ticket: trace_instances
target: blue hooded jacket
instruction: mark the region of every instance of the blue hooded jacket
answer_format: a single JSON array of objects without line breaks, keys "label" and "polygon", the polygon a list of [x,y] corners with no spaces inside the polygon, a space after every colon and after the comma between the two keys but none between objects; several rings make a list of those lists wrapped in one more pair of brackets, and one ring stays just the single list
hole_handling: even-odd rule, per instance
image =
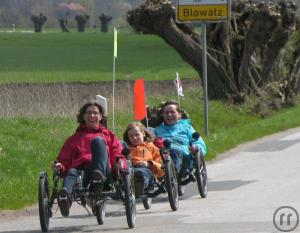
[{"label": "blue hooded jacket", "polygon": [[205,143],[201,137],[199,137],[199,139],[195,141],[192,137],[192,135],[195,131],[196,130],[192,127],[190,119],[180,119],[176,124],[172,125],[167,125],[163,123],[159,126],[155,128],[154,132],[156,136],[162,138],[167,139],[171,141],[171,148],[183,152],[186,156],[190,154],[190,152],[189,148],[190,148],[189,144],[191,141],[193,146],[194,145],[201,150],[203,157],[207,153],[207,149]]}]

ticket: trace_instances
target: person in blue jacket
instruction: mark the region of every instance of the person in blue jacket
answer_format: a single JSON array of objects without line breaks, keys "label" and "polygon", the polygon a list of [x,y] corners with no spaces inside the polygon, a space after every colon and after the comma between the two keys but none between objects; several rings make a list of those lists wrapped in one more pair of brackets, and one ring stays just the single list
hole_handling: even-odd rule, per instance
[{"label": "person in blue jacket", "polygon": [[173,101],[169,101],[164,104],[162,109],[164,122],[160,126],[156,127],[154,131],[156,138],[161,139],[168,139],[171,143],[171,156],[179,173],[179,178],[184,179],[189,179],[192,181],[196,181],[195,177],[193,173],[193,162],[191,158],[190,150],[191,146],[193,150],[198,149],[200,150],[202,156],[206,156],[207,150],[205,143],[200,136],[196,141],[192,136],[195,130],[191,124],[191,119],[181,119],[181,110],[178,103]]}]

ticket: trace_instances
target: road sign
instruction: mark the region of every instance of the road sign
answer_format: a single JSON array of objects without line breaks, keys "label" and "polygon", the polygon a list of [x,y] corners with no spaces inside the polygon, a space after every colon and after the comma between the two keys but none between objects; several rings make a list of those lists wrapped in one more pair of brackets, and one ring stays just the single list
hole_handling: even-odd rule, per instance
[{"label": "road sign", "polygon": [[213,22],[218,21],[222,21],[226,20],[230,18],[230,0],[177,0],[176,11],[176,20],[179,22],[195,22],[197,21],[204,22],[208,21]]}]

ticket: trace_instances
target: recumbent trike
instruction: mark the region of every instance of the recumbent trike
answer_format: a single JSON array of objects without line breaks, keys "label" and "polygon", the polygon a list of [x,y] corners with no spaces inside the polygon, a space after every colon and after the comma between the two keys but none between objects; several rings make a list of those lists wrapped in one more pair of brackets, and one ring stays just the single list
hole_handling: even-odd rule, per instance
[{"label": "recumbent trike", "polygon": [[[178,185],[176,168],[174,163],[170,156],[170,150],[169,152],[170,145],[170,141],[166,140],[164,142],[164,147],[160,148],[160,153],[163,163],[164,176],[158,179],[154,179],[153,184],[147,188],[143,190],[143,191],[140,195],[136,193],[136,198],[141,198],[145,209],[149,209],[152,203],[152,199],[160,194],[167,192],[170,206],[173,211],[177,210],[179,205],[178,192]],[[137,178],[135,173],[135,179]]]},{"label": "recumbent trike", "polygon": [[[113,185],[114,189],[109,191],[103,190],[100,194],[89,191],[89,187],[82,187],[83,173],[81,174],[75,183],[71,197],[71,201],[77,203],[85,208],[89,213],[87,206],[91,209],[96,218],[99,225],[104,224],[105,214],[105,201],[109,199],[121,201],[125,204],[125,209],[128,227],[133,228],[135,224],[136,216],[136,210],[135,195],[133,177],[133,171],[129,157],[129,149],[123,149],[123,153],[126,157],[127,167],[126,171],[115,171]],[[45,171],[41,171],[39,177],[39,188],[38,192],[39,212],[40,224],[43,232],[47,232],[49,228],[49,219],[52,217],[54,205],[57,205],[59,196],[58,194],[62,179],[59,171],[55,171],[53,175],[53,187],[50,187],[49,177]]]},{"label": "recumbent trike", "polygon": [[[198,149],[194,150],[192,146],[192,142],[190,142],[190,149],[191,157],[193,164],[193,169],[191,172],[189,177],[178,177],[178,186],[179,196],[183,196],[184,194],[185,187],[188,183],[197,181],[198,190],[201,197],[204,198],[207,196],[207,171],[204,158],[203,157],[200,150]],[[192,136],[195,141],[200,137],[200,133],[194,132]]]},{"label": "recumbent trike", "polygon": [[[192,142],[190,142],[190,156],[193,163],[193,168],[190,172],[190,176],[185,177],[181,177],[178,175],[179,171],[177,171],[177,179],[178,183],[177,187],[179,196],[184,196],[185,187],[188,183],[197,181],[198,190],[202,198],[205,198],[207,195],[207,171],[204,158],[202,155],[200,150],[194,150],[192,146]],[[154,107],[147,107],[147,111],[148,121],[145,119],[141,121],[144,125],[148,127],[155,128],[160,125],[163,121],[162,109],[164,102],[160,106]],[[181,109],[181,119],[189,119],[189,114],[185,110]],[[200,134],[195,131],[192,137],[194,141],[199,140]],[[146,209],[147,206],[147,202],[152,202],[146,199],[143,202]]]},{"label": "recumbent trike", "polygon": [[[164,147],[160,149],[165,175],[160,179],[155,181],[153,185],[149,188],[144,190],[143,194],[139,196],[137,194],[135,198],[142,198],[143,204],[145,209],[149,209],[152,203],[152,199],[162,193],[165,193],[167,190],[169,202],[172,210],[175,211],[178,209],[179,203],[179,196],[183,196],[184,194],[185,187],[188,183],[197,181],[198,190],[202,198],[205,198],[207,195],[207,171],[204,158],[202,157],[200,149],[192,150],[192,142],[190,143],[191,149],[191,158],[193,162],[193,169],[191,172],[193,179],[190,178],[190,176],[184,177],[179,177],[178,172],[175,167],[175,165],[170,155],[170,148],[171,142],[168,140],[163,141]],[[199,133],[195,132],[192,136],[195,141],[200,137]]]}]

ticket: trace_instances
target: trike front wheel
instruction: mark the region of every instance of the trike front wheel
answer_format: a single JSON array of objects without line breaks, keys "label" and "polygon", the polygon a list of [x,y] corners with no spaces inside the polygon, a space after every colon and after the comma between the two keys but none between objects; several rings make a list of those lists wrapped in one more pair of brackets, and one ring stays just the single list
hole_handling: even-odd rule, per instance
[{"label": "trike front wheel", "polygon": [[136,205],[135,196],[134,185],[133,176],[129,173],[123,175],[124,190],[125,198],[125,203],[126,215],[127,221],[129,228],[133,228],[135,224],[136,218]]},{"label": "trike front wheel", "polygon": [[199,151],[196,155],[195,162],[195,168],[196,170],[195,174],[197,182],[198,189],[201,197],[204,198],[207,196],[207,171],[205,163],[205,161],[201,155],[201,154]]},{"label": "trike front wheel", "polygon": [[44,172],[43,171],[40,175],[39,182],[38,197],[39,209],[39,213],[40,225],[43,232],[47,232],[49,227],[50,210],[49,203],[49,195],[48,178],[46,173]]},{"label": "trike front wheel", "polygon": [[164,165],[165,169],[165,173],[166,187],[168,195],[169,202],[172,210],[175,211],[177,210],[179,205],[178,194],[178,187],[177,174],[175,166],[173,161],[171,160],[169,161],[167,161]]}]

